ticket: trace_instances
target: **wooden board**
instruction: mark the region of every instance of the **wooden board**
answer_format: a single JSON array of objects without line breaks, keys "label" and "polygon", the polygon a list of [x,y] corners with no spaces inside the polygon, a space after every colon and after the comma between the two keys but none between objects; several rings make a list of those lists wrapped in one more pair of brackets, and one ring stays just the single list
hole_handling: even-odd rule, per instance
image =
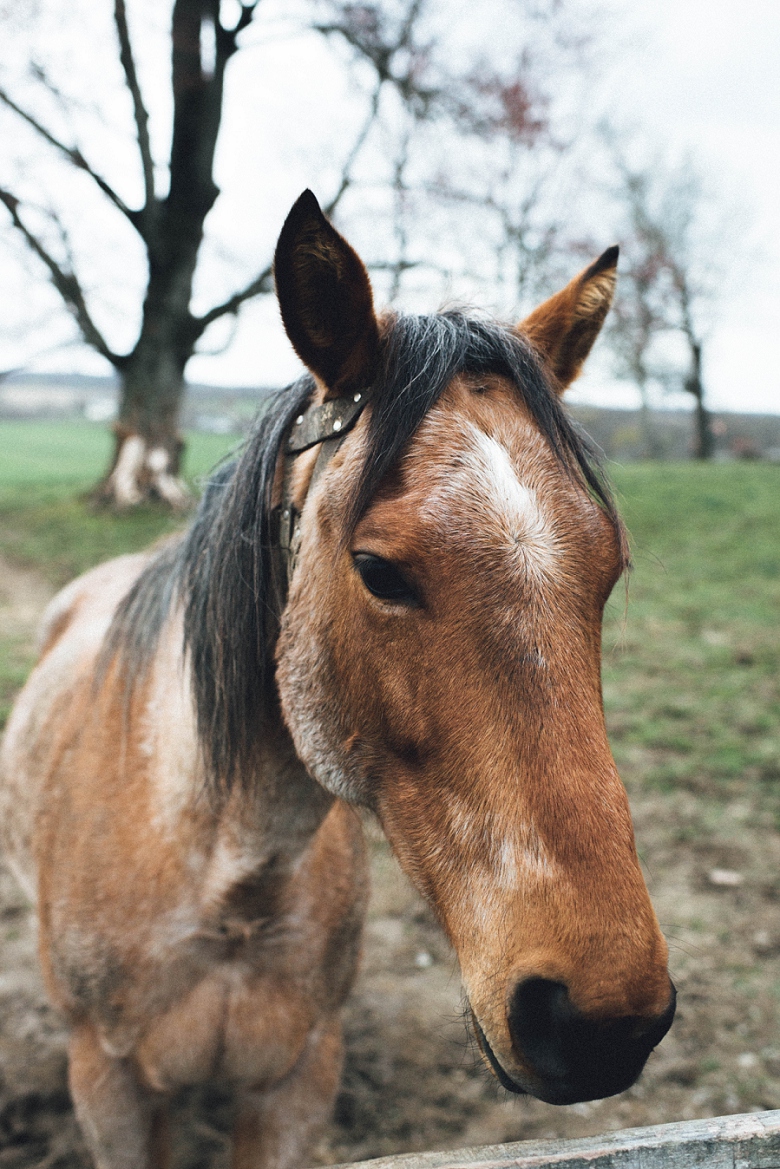
[{"label": "wooden board", "polygon": [[780,1169],[780,1110],[775,1110],[632,1129],[576,1140],[522,1142],[443,1152],[401,1155],[341,1166],[336,1169]]}]

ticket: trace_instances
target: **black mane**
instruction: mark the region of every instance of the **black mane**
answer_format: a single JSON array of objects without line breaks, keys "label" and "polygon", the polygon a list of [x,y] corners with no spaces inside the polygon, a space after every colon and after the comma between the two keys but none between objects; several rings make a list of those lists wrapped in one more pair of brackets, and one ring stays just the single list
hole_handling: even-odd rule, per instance
[{"label": "black mane", "polygon": [[[176,602],[184,606],[184,645],[190,657],[199,736],[212,783],[222,788],[251,775],[257,742],[279,710],[274,680],[273,651],[278,630],[280,585],[271,529],[272,491],[282,442],[293,419],[303,410],[314,390],[313,378],[306,376],[274,396],[236,460],[221,467],[211,476],[192,526],[182,539],[162,548],[120,606],[107,639],[105,661],[118,655],[129,687],[141,677],[152,656],[164,623]],[[348,536],[366,510],[379,485],[456,373],[500,374],[508,378],[565,471],[579,477],[620,530],[612,499],[588,440],[572,424],[549,385],[537,355],[512,328],[454,311],[429,316],[408,315],[391,318],[384,335],[381,368],[371,391],[367,456],[355,495],[348,505]]]}]

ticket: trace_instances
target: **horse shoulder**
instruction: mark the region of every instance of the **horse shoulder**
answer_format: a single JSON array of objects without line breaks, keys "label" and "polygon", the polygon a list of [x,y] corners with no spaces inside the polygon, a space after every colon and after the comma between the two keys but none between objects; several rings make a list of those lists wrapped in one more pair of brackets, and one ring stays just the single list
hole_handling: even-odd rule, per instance
[{"label": "horse shoulder", "polygon": [[0,832],[7,862],[26,894],[35,901],[37,885],[34,846],[40,801],[64,738],[83,722],[89,689],[79,682],[91,677],[94,664],[115,609],[147,563],[147,555],[131,555],[107,562],[80,576],[59,592],[45,609],[39,630],[39,660],[14,704],[0,749]]},{"label": "horse shoulder", "polygon": [[93,627],[98,623],[106,628],[118,605],[132,586],[149,560],[149,553],[126,555],[101,564],[76,578],[56,594],[44,611],[39,627],[37,640],[39,659],[44,658],[76,620],[88,621]]}]

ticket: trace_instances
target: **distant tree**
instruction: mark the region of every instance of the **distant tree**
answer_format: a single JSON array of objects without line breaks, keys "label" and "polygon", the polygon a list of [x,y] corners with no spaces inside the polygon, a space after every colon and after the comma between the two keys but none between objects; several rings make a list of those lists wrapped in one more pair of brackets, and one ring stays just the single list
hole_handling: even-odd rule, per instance
[{"label": "distant tree", "polygon": [[617,377],[634,383],[640,395],[640,427],[643,456],[657,459],[662,453],[660,439],[652,417],[651,400],[651,387],[663,379],[663,371],[658,368],[658,340],[669,331],[668,308],[663,288],[664,282],[660,256],[646,248],[635,247],[635,239],[630,238],[622,244],[620,268],[619,291],[614,300],[605,332],[612,349]]},{"label": "distant tree", "polygon": [[536,6],[534,31],[517,57],[500,68],[483,58],[469,78],[471,85],[460,102],[460,116],[475,134],[472,149],[441,170],[426,192],[458,209],[471,209],[475,229],[483,245],[473,280],[490,288],[491,299],[500,313],[523,313],[569,279],[573,252],[579,252],[580,235],[587,225],[578,213],[584,190],[593,188],[593,176],[587,173],[586,161],[596,128],[596,102],[589,107],[597,64],[604,50],[605,13],[593,4]]},{"label": "distant tree", "polygon": [[[693,457],[707,460],[714,452],[714,438],[706,398],[703,367],[704,352],[719,291],[719,273],[727,236],[712,229],[710,202],[697,169],[690,158],[671,168],[657,161],[642,167],[632,167],[621,152],[613,150],[618,176],[616,190],[622,221],[622,250],[621,278],[608,334],[617,360],[617,372],[635,383],[642,398],[646,448],[651,455],[658,450],[650,422],[648,388],[652,382],[688,392],[694,399],[694,428]],[[669,367],[668,342],[676,336],[681,339],[687,358],[684,369]]]},{"label": "distant tree", "polygon": [[[444,204],[471,211],[485,246],[479,259],[495,292],[502,296],[507,309],[515,310],[520,305],[530,305],[553,288],[565,267],[570,245],[567,237],[565,207],[552,191],[554,175],[571,146],[555,141],[552,127],[539,109],[526,121],[526,103],[518,101],[512,117],[507,116],[506,125],[481,123],[478,134],[486,157],[478,177],[459,175],[457,169],[440,174],[429,192]],[[516,97],[517,84],[509,78],[501,85],[510,102]],[[499,132],[503,141],[496,144]]]},{"label": "distant tree", "polygon": [[[204,334],[218,321],[235,316],[249,299],[272,291],[271,257],[243,286],[202,312],[192,311],[193,286],[207,219],[219,195],[213,169],[223,108],[225,72],[248,27],[258,19],[258,0],[234,5],[232,20],[222,0],[174,0],[172,7],[172,130],[163,184],[150,130],[150,115],[132,43],[125,0],[105,0],[113,4],[113,20],[123,80],[132,102],[137,156],[144,194],[139,204],[128,200],[83,147],[69,137],[68,101],[42,68],[31,66],[33,80],[65,113],[66,134],[54,132],[50,118],[6,88],[0,88],[0,103],[60,161],[89,179],[139,236],[148,268],[140,324],[134,343],[125,352],[112,345],[96,312],[88,282],[81,277],[65,218],[53,201],[42,208],[10,183],[0,183],[0,198],[14,227],[69,310],[84,341],[113,367],[121,383],[114,458],[96,494],[104,501],[124,508],[154,496],[177,508],[188,501],[179,472],[182,447],[178,426],[188,363]],[[358,164],[381,117],[385,95],[392,96],[389,124],[403,122],[403,133],[394,135],[388,184],[395,194],[395,259],[377,255],[377,264],[391,269],[396,294],[404,273],[422,261],[408,258],[406,179],[420,187],[424,146],[412,158],[414,142],[428,141],[445,125],[462,137],[517,135],[522,124],[530,135],[546,115],[545,98],[516,72],[507,78],[495,70],[451,69],[447,47],[427,24],[422,0],[377,0],[361,4],[340,0],[311,0],[308,6],[308,27],[346,50],[349,67],[359,70],[368,99],[364,121],[346,144],[325,211],[332,216],[355,183]],[[516,15],[526,8],[537,25],[561,20],[566,0],[519,0]]]},{"label": "distant tree", "polygon": [[[392,195],[392,235],[387,255],[369,262],[369,269],[389,274],[385,290],[390,300],[429,300],[435,282],[448,300],[457,281],[457,298],[487,299],[498,312],[515,312],[553,289],[568,270],[564,224],[571,210],[561,178],[572,180],[574,148],[584,137],[581,109],[596,43],[603,39],[597,0],[513,0],[505,15],[510,19],[496,24],[502,35],[490,38],[490,47],[454,74],[447,62],[447,3],[438,4],[439,38],[428,42],[426,57],[436,84],[427,88],[424,100],[408,103],[398,113],[399,128],[388,169],[387,186]],[[487,28],[492,8],[484,7]]]}]

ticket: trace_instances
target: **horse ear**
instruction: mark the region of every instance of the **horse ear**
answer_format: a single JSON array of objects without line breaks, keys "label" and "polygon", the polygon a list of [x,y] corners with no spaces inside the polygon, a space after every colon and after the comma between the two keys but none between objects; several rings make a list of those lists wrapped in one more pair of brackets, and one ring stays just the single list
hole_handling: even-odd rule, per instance
[{"label": "horse ear", "polygon": [[274,269],[277,296],[285,329],[296,352],[304,363],[327,387],[326,397],[335,397],[370,384],[375,370],[378,348],[378,328],[373,306],[372,290],[366,269],[356,252],[325,218],[313,193],[307,189],[294,204],[284,224],[276,247]]},{"label": "horse ear", "polygon": [[579,374],[601,328],[611,304],[616,284],[619,247],[612,246],[564,288],[533,311],[518,327],[518,331],[525,335],[546,359],[556,378],[558,392],[562,393]]}]

